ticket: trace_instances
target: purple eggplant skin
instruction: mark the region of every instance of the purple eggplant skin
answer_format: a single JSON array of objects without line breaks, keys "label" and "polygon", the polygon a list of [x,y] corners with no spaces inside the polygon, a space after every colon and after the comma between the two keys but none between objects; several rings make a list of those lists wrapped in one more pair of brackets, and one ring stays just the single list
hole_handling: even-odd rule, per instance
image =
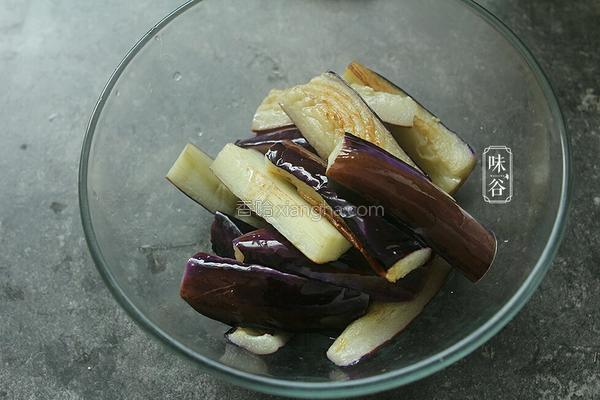
[{"label": "purple eggplant skin", "polygon": [[234,258],[233,246],[232,243],[234,239],[256,229],[256,228],[232,216],[217,211],[214,216],[214,220],[211,226],[211,243],[212,249],[218,256],[229,258]]},{"label": "purple eggplant skin", "polygon": [[334,218],[339,219],[339,223],[345,225],[350,236],[348,240],[364,254],[369,261],[374,271],[381,275],[385,276],[387,270],[403,258],[425,247],[413,234],[392,224],[381,215],[361,212],[362,202],[356,202],[349,193],[345,193],[343,188],[335,188],[326,175],[326,164],[314,154],[308,152],[301,147],[289,142],[281,142],[273,145],[266,154],[266,158],[283,172],[292,176],[296,182],[307,189],[303,191],[314,191],[335,213]]},{"label": "purple eggplant skin", "polygon": [[314,148],[310,145],[306,139],[301,133],[299,129],[293,126],[266,133],[263,133],[250,138],[237,140],[235,144],[240,147],[247,148],[252,148],[259,151],[264,154],[273,144],[280,143],[285,140],[288,140],[304,148],[313,153],[315,153]]},{"label": "purple eggplant skin", "polygon": [[343,186],[360,194],[374,203],[383,205],[390,214],[420,237],[438,254],[454,267],[458,268],[468,278],[474,282],[480,280],[490,267],[495,257],[497,245],[495,235],[478,222],[457,204],[454,199],[429,181],[417,170],[380,148],[350,134],[346,134],[330,159],[327,176]]},{"label": "purple eggplant skin", "polygon": [[188,260],[180,288],[180,296],[198,312],[210,318],[232,326],[243,326],[251,328],[278,329],[290,332],[331,332],[343,329],[348,323],[365,314],[369,301],[369,296],[356,290],[343,288],[259,265],[242,263],[238,261],[204,253],[199,253]]},{"label": "purple eggplant skin", "polygon": [[235,239],[234,246],[237,260],[247,263],[265,265],[283,272],[302,276],[345,288],[357,290],[369,295],[372,300],[388,302],[396,302],[409,301],[421,290],[423,283],[423,273],[421,268],[415,270],[394,284],[374,273],[358,251],[352,249],[337,260],[327,264],[314,264],[273,228],[263,228],[246,234]]}]

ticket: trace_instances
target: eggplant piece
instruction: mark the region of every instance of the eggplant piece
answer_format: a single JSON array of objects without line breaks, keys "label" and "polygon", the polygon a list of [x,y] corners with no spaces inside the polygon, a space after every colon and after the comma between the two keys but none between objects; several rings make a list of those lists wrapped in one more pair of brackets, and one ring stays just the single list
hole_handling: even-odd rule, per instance
[{"label": "eggplant piece", "polygon": [[247,148],[251,148],[259,151],[264,154],[273,144],[279,143],[285,140],[288,140],[307,149],[309,151],[314,153],[316,152],[296,127],[289,127],[258,135],[250,138],[249,138],[236,141],[235,144],[240,147]]},{"label": "eggplant piece", "polygon": [[451,267],[439,257],[435,257],[426,268],[425,283],[424,287],[411,301],[398,303],[386,303],[376,302],[372,303],[366,315],[352,322],[336,339],[327,352],[327,358],[339,366],[351,366],[372,355],[382,346],[405,329],[422,311],[443,285]]},{"label": "eggplant piece", "polygon": [[[209,168],[213,161],[212,159],[193,144],[187,144],[179,156],[166,175],[166,179],[183,193],[191,199],[202,206],[208,211],[212,213],[219,211],[232,215],[238,215],[237,208],[239,200],[214,174]],[[261,227],[266,225],[257,218],[251,215],[239,215],[239,218],[256,227]]]},{"label": "eggplant piece", "polygon": [[227,144],[219,154],[211,166],[212,170],[219,179],[254,212],[263,218],[283,235],[297,248],[312,261],[319,264],[334,260],[347,251],[351,245],[338,231],[335,227],[313,210],[310,204],[300,197],[293,186],[279,177],[272,175],[267,171],[264,156],[255,150],[243,149],[232,144]]},{"label": "eggplant piece", "polygon": [[360,251],[376,273],[394,282],[426,263],[431,257],[431,249],[421,243],[412,235],[388,222],[382,215],[372,215],[372,211],[363,204],[352,202],[341,192],[333,187],[326,175],[326,164],[315,155],[289,142],[274,144],[266,154],[268,169],[275,174],[281,175],[296,187],[302,197],[322,211],[322,214],[330,220],[354,247]]},{"label": "eggplant piece", "polygon": [[290,334],[283,332],[271,332],[250,328],[236,327],[238,328],[233,328],[226,332],[225,337],[229,342],[250,352],[257,355],[266,355],[274,353],[288,342],[291,337]]},{"label": "eggplant piece", "polygon": [[[455,193],[466,180],[471,173],[476,163],[476,157],[472,148],[457,135],[440,122],[436,116],[417,102],[417,109],[412,128],[406,128],[398,126],[388,126],[389,130],[397,141],[411,158],[431,179],[438,186],[450,194]],[[406,92],[379,74],[356,62],[352,62],[346,69],[343,76],[346,81],[352,84],[364,85],[380,92],[410,97]]]},{"label": "eggplant piece", "polygon": [[236,208],[238,200],[235,195],[228,190],[210,170],[209,167],[213,161],[212,159],[198,148],[191,144],[187,144],[167,174],[166,177],[172,184],[189,197],[201,205],[209,211],[213,213],[219,210],[232,215]]},{"label": "eggplant piece", "polygon": [[358,93],[361,97],[382,121],[393,125],[409,127],[413,126],[415,116],[418,109],[418,105],[411,97],[383,92],[375,91],[371,87],[359,84],[349,84],[350,87]]},{"label": "eggplant piece", "polygon": [[256,228],[232,216],[217,211],[215,214],[214,220],[211,226],[211,241],[212,249],[218,256],[229,258],[234,258],[234,253],[232,244],[233,240],[243,235],[256,229]]},{"label": "eggplant piece", "polygon": [[347,324],[365,313],[369,300],[366,294],[350,289],[342,288],[322,282],[282,272],[263,266],[248,264],[204,253],[198,253],[188,261],[180,288],[180,296],[197,311],[208,317],[230,325],[264,329],[273,329],[296,332],[324,331],[341,329]]},{"label": "eggplant piece", "polygon": [[308,83],[291,88],[280,94],[280,104],[283,109],[313,147],[321,158],[327,159],[330,154],[342,138],[345,132],[349,132],[381,147],[413,166],[417,167],[392,136],[383,124],[358,94],[333,72],[328,72],[314,78]]},{"label": "eggplant piece", "polygon": [[327,176],[348,189],[356,192],[375,203],[383,205],[390,214],[424,240],[433,250],[475,283],[482,278],[493,262],[496,252],[496,237],[457,204],[452,197],[433,184],[414,168],[390,154],[368,142],[348,133],[332,155],[327,171]]},{"label": "eggplant piece", "polygon": [[357,290],[369,295],[371,299],[382,301],[406,301],[412,299],[421,288],[423,283],[421,269],[415,270],[396,283],[392,283],[380,276],[374,274],[360,253],[352,250],[344,254],[338,260],[325,264],[314,264],[308,259],[280,234],[272,228],[263,228],[243,235],[233,240],[234,251],[236,260],[247,263],[263,265],[285,272],[306,277],[338,286]]},{"label": "eggplant piece", "polygon": [[279,101],[282,94],[285,90],[272,89],[260,105],[254,115],[251,127],[252,130],[258,133],[295,125],[279,105]]},{"label": "eggplant piece", "polygon": [[[364,85],[355,83],[350,85],[383,122],[401,126],[412,126],[414,117],[418,106],[416,102],[407,96],[376,91],[369,87]],[[255,114],[253,122],[252,129],[257,135],[270,132],[284,128],[294,127],[294,123],[285,113],[279,104],[281,99],[288,89],[283,90],[272,90],[263,101]]]}]

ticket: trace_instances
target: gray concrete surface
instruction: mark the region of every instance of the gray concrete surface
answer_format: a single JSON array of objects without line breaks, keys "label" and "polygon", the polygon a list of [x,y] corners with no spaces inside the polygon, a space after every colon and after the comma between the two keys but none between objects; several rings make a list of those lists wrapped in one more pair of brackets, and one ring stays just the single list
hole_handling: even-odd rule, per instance
[{"label": "gray concrete surface", "polygon": [[[155,22],[183,1],[179,0],[86,1],[48,0],[1,0],[0,13],[0,399],[180,399],[269,398],[216,380],[177,357],[134,325],[111,297],[92,263],[82,235],[78,213],[76,172],[84,129],[96,98],[110,73],[130,46]],[[476,352],[445,370],[414,384],[370,398],[441,399],[541,398],[548,399],[600,399],[600,242],[598,234],[600,215],[600,52],[600,1],[519,0],[485,0],[481,3],[493,11],[524,40],[546,71],[557,92],[573,142],[575,188],[568,232],[552,269],[526,308],[499,334]]]}]

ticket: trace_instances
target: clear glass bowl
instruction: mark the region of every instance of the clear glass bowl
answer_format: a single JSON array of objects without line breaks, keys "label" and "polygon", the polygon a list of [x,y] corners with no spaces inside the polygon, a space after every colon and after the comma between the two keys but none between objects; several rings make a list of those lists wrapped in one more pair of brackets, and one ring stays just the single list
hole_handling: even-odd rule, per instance
[{"label": "clear glass bowl", "polygon": [[[96,265],[117,300],[139,324],[170,347],[230,381],[265,392],[305,397],[337,397],[375,392],[408,383],[432,373],[465,356],[498,332],[528,300],[550,265],[564,227],[569,191],[569,145],[558,105],[547,80],[529,52],[505,26],[474,2],[421,0],[393,1],[205,0],[186,3],[149,31],[130,51],[110,79],[99,100],[87,130],[80,166],[80,207],[86,238]],[[456,273],[418,320],[373,358],[354,367],[340,370],[325,358],[331,338],[299,335],[277,354],[257,358],[224,342],[225,325],[197,315],[177,294],[185,260],[196,251],[207,250],[211,215],[170,186],[163,177],[185,144],[190,141],[214,156],[225,143],[250,134],[249,125],[255,108],[269,89],[302,82],[327,69],[341,71],[353,58],[374,68],[412,93],[469,142],[479,154],[489,145],[509,145],[514,155],[514,199],[507,205],[489,205],[482,200],[480,164],[457,197],[466,209],[496,232],[499,242],[498,258],[489,274],[475,286]]]}]

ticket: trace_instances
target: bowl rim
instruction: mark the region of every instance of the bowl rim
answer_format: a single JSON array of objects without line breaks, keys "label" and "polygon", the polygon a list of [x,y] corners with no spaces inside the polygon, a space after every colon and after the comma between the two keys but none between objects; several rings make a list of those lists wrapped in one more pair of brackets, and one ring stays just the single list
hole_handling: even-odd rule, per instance
[{"label": "bowl rim", "polygon": [[93,260],[106,285],[119,304],[139,326],[156,338],[165,343],[179,354],[195,361],[210,371],[230,382],[265,393],[307,398],[331,398],[363,395],[390,389],[413,382],[432,374],[461,359],[482,345],[503,328],[524,306],[540,283],[550,266],[562,239],[565,229],[572,186],[571,171],[571,146],[560,107],[549,80],[534,57],[521,40],[496,16],[473,0],[456,0],[481,17],[516,49],[532,71],[544,95],[559,132],[562,151],[563,174],[559,205],[550,235],[538,261],[522,285],[503,307],[482,325],[459,341],[441,352],[401,369],[383,373],[375,376],[348,381],[302,382],[271,378],[241,371],[205,357],[191,350],[168,334],[146,317],[126,295],[111,272],[96,239],[89,206],[87,186],[88,163],[94,133],[105,104],[120,75],[142,48],[166,26],[180,15],[204,0],[189,0],[169,14],[151,28],[128,52],[110,76],[94,108],[86,129],[80,160],[78,183],[80,214],[85,238]]}]

